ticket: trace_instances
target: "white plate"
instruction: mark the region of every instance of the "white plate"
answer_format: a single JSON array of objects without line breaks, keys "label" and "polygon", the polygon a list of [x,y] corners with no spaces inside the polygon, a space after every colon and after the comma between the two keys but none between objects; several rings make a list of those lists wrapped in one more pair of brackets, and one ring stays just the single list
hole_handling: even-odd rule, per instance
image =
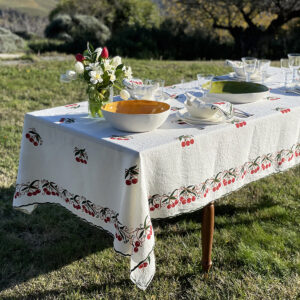
[{"label": "white plate", "polygon": [[[243,81],[247,80],[245,76],[241,76],[234,72],[230,73],[229,75],[231,78]],[[250,78],[250,81],[253,82],[257,81],[261,81],[261,77],[262,76],[258,75],[253,76],[253,74]],[[265,81],[267,81],[276,74],[266,74],[265,77]]]},{"label": "white plate", "polygon": [[229,121],[233,118],[226,118],[225,115],[217,118],[203,119],[192,117],[185,107],[182,109],[181,109],[176,112],[176,116],[184,121],[186,120],[188,123],[206,125],[214,125],[223,123],[227,121]]}]

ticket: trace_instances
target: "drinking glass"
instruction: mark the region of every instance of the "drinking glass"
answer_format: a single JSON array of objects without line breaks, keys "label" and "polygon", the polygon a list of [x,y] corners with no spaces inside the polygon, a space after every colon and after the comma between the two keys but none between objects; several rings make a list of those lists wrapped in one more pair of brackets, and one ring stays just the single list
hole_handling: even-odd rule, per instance
[{"label": "drinking glass", "polygon": [[296,75],[297,71],[300,67],[300,53],[290,53],[292,54],[288,54],[289,66],[291,70],[292,68],[293,74],[293,78],[292,80],[294,84],[296,81]]},{"label": "drinking glass", "polygon": [[281,69],[284,76],[284,84],[285,90],[287,89],[288,75],[292,72],[289,65],[289,59],[283,58],[280,60],[281,64]]},{"label": "drinking glass", "polygon": [[[204,99],[209,92],[211,88],[212,82],[213,77],[214,79],[214,75],[210,74],[205,74],[199,73],[201,74],[197,74],[198,85],[200,92],[201,90],[202,96]],[[206,82],[203,82],[204,81]]]},{"label": "drinking glass", "polygon": [[250,76],[255,73],[257,65],[257,59],[252,57],[243,57],[242,59],[245,75],[246,73],[246,81],[249,82],[250,82]]},{"label": "drinking glass", "polygon": [[155,99],[159,101],[162,101],[164,98],[163,87],[164,89],[165,80],[161,79],[156,79],[154,80],[148,80],[148,84],[153,86],[157,86],[158,88],[155,93]]},{"label": "drinking glass", "polygon": [[265,77],[267,73],[269,66],[270,68],[271,61],[266,59],[260,59],[262,60],[258,60],[258,69],[261,75],[261,83],[264,84]]}]

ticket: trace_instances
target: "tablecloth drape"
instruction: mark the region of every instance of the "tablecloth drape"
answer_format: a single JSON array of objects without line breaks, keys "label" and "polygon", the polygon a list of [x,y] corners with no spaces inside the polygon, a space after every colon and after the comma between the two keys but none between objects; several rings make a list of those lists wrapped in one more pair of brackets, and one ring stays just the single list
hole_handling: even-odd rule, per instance
[{"label": "tablecloth drape", "polygon": [[[170,100],[171,112],[167,121],[156,131],[144,133],[128,133],[119,131],[113,128],[104,120],[95,120],[87,117],[87,102],[33,112],[25,115],[19,167],[13,204],[15,208],[31,213],[38,204],[47,203],[58,203],[87,221],[106,230],[114,236],[114,250],[131,258],[131,279],[140,289],[146,289],[155,274],[154,235],[151,219],[170,217],[199,209],[211,202],[253,181],[294,166],[300,162],[300,96],[283,93],[278,87],[282,85],[282,79],[278,69],[272,68],[273,79],[267,84],[271,87],[270,98],[254,103],[235,106],[254,115],[248,118],[236,118],[231,122],[217,125],[200,127],[187,124],[176,117],[176,111],[183,107],[183,96]],[[198,93],[197,81],[170,87],[165,90],[169,93],[179,94],[187,91]]]}]

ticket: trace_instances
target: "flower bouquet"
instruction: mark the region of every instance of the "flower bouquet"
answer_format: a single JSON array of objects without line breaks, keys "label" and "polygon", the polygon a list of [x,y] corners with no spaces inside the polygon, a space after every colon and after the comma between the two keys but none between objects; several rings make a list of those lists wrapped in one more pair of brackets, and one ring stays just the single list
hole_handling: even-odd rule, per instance
[{"label": "flower bouquet", "polygon": [[105,46],[103,49],[100,47],[94,50],[93,46],[89,43],[87,43],[87,49],[82,54],[78,53],[76,56],[75,71],[71,70],[68,71],[60,77],[61,82],[67,83],[80,78],[88,83],[87,89],[89,113],[90,117],[103,117],[101,109],[104,104],[112,100],[113,96],[113,87],[117,88],[120,92],[121,99],[127,100],[129,97],[129,93],[121,88],[122,82],[125,79],[132,79],[132,72],[131,67],[127,67],[122,64],[122,59],[118,56],[109,59],[108,49]]}]

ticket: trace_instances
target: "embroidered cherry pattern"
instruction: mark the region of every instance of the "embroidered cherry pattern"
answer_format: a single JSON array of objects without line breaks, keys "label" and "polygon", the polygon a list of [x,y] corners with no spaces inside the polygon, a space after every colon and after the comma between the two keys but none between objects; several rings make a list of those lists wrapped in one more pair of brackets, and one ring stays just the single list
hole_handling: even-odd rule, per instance
[{"label": "embroidered cherry pattern", "polygon": [[283,114],[290,112],[291,110],[288,108],[286,108],[278,107],[274,109],[277,111],[279,111]]},{"label": "embroidered cherry pattern", "polygon": [[73,153],[74,151],[75,159],[76,161],[80,163],[87,164],[88,156],[85,149],[80,149],[77,147],[75,147]]},{"label": "embroidered cherry pattern", "polygon": [[182,148],[187,147],[194,144],[194,140],[192,135],[181,135],[183,136],[179,136],[178,138],[181,143],[181,146],[184,147]]},{"label": "embroidered cherry pattern", "polygon": [[126,185],[136,184],[138,183],[138,179],[137,177],[139,174],[139,167],[138,169],[137,165],[135,165],[129,168],[130,169],[125,169],[125,181]]},{"label": "embroidered cherry pattern", "polygon": [[26,134],[25,136],[29,141],[31,143],[35,146],[42,145],[43,142],[40,135],[37,133],[35,128],[30,128],[30,130]]}]

